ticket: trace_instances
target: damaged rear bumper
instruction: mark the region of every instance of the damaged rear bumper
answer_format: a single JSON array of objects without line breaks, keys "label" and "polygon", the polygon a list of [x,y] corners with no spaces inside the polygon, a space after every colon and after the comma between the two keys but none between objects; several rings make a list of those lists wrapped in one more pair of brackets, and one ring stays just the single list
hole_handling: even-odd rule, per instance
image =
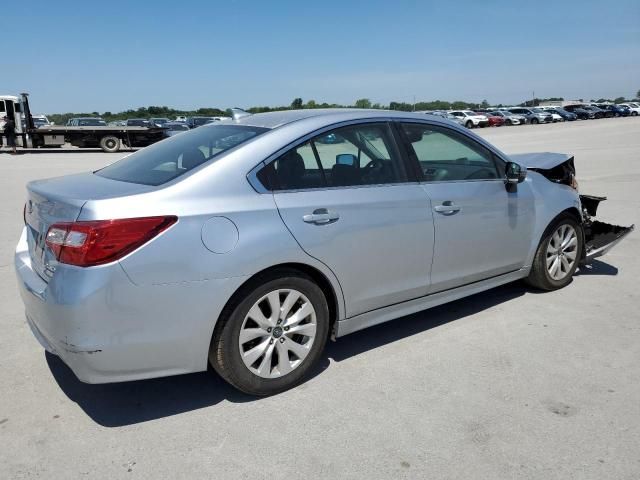
[{"label": "damaged rear bumper", "polygon": [[606,200],[606,197],[599,197],[587,195],[580,195],[583,214],[584,248],[584,255],[583,262],[587,263],[607,253],[621,241],[625,237],[634,230],[634,225],[627,227],[609,224],[599,221],[593,219],[596,215],[600,202]]}]

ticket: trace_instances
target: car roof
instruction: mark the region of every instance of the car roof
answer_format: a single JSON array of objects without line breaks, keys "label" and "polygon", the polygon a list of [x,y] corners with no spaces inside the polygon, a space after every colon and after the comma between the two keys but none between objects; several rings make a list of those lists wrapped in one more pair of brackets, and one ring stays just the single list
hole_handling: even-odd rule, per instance
[{"label": "car roof", "polygon": [[338,108],[333,109],[317,109],[287,110],[254,114],[242,117],[236,120],[222,120],[226,123],[229,123],[273,129],[302,120],[314,118],[320,119],[328,124],[345,121],[365,119],[369,118],[373,119],[382,117],[424,120],[430,114],[399,111],[374,109]]}]

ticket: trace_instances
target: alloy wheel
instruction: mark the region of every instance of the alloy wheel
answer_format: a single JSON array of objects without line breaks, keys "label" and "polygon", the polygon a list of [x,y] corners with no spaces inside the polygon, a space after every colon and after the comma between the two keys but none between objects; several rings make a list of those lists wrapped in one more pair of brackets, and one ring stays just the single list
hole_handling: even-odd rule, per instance
[{"label": "alloy wheel", "polygon": [[239,339],[240,354],[245,365],[251,372],[263,378],[276,378],[284,376],[299,366],[308,355],[316,337],[317,324],[316,313],[313,305],[305,295],[295,289],[280,289],[268,293],[255,302],[246,315],[240,330]]},{"label": "alloy wheel", "polygon": [[577,254],[578,240],[576,231],[570,224],[563,224],[558,227],[549,240],[546,253],[546,265],[549,276],[554,280],[559,281],[564,279],[571,271],[577,259]]}]

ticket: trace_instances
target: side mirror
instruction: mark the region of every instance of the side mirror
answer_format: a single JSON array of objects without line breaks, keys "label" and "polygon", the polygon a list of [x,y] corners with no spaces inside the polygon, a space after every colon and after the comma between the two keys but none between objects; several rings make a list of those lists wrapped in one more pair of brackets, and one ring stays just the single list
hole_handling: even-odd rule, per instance
[{"label": "side mirror", "polygon": [[522,183],[526,177],[527,170],[518,164],[514,162],[508,162],[505,169],[507,190],[511,191],[516,187],[518,183]]}]

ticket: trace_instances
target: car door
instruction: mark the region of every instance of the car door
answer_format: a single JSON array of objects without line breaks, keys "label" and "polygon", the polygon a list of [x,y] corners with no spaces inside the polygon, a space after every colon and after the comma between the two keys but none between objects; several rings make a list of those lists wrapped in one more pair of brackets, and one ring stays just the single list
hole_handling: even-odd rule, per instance
[{"label": "car door", "polygon": [[327,265],[337,276],[344,293],[347,316],[352,316],[389,305],[425,295],[428,289],[434,237],[433,218],[425,191],[416,181],[410,182],[404,162],[387,123],[369,123],[342,127],[319,135],[293,148],[268,165],[259,176],[271,178],[274,198],[283,221],[305,252]]},{"label": "car door", "polygon": [[402,123],[400,132],[404,139],[410,156],[415,161],[422,179],[421,185],[430,197],[434,215],[435,239],[430,292],[442,291],[520,269],[524,266],[531,245],[534,222],[534,207],[533,194],[527,182],[518,185],[517,191],[507,192],[504,181],[504,162],[494,153],[467,134],[446,127],[420,123]]}]

